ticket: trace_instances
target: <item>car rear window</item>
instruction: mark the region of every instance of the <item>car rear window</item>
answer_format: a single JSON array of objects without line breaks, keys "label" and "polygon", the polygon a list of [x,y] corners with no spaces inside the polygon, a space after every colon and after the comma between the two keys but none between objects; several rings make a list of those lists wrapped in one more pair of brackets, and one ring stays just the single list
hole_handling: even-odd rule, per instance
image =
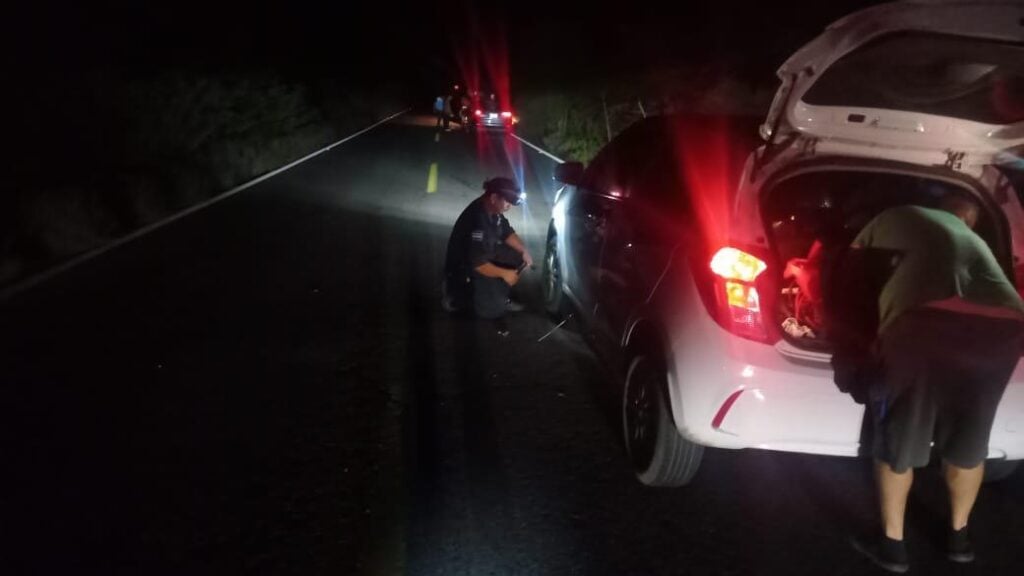
[{"label": "car rear window", "polygon": [[807,104],[825,106],[846,106],[911,111],[953,117],[991,124],[1010,124],[1024,120],[1024,45],[923,33],[904,33],[884,36],[848,54],[830,67],[802,98]]}]

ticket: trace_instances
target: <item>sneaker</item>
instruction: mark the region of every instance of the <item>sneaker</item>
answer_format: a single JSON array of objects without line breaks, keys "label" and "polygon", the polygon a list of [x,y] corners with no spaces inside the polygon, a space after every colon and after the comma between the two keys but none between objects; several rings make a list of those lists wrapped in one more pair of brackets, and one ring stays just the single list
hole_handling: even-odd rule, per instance
[{"label": "sneaker", "polygon": [[459,311],[460,310],[456,307],[453,299],[447,297],[443,297],[441,302],[442,308],[445,312],[452,313]]},{"label": "sneaker", "polygon": [[506,302],[505,308],[507,312],[521,312],[525,310],[525,306],[521,303],[508,299]]},{"label": "sneaker", "polygon": [[494,325],[498,335],[502,337],[507,337],[510,333],[507,322],[504,318],[499,318],[494,320]]},{"label": "sneaker", "polygon": [[974,549],[969,537],[967,528],[966,526],[958,530],[949,529],[947,543],[947,556],[949,560],[959,563],[969,563],[974,561],[975,557]]},{"label": "sneaker", "polygon": [[888,571],[895,573],[906,573],[909,568],[909,562],[904,540],[894,540],[884,536],[879,539],[861,539],[855,538],[851,540],[852,546],[876,565]]}]

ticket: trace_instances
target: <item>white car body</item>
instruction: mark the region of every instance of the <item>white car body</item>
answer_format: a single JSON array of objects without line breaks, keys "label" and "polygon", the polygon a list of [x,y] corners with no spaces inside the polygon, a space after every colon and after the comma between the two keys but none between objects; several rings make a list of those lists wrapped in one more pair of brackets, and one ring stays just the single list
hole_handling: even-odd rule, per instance
[{"label": "white car body", "polygon": [[[1024,125],[1018,123],[1005,126],[919,112],[877,108],[810,104],[802,98],[828,68],[859,48],[888,35],[905,31],[1024,44],[1024,8],[1021,4],[903,3],[878,6],[843,18],[794,55],[778,70],[782,83],[761,134],[779,143],[771,155],[763,148],[748,161],[735,200],[730,228],[732,240],[745,245],[763,243],[766,233],[759,206],[762,188],[775,174],[810,158],[838,158],[939,171],[967,180],[991,194],[1005,182],[992,166],[1002,153],[1024,146]],[[720,325],[708,312],[694,277],[674,291],[669,306],[655,306],[655,297],[634,314],[633,327],[655,315],[665,335],[669,403],[675,427],[682,437],[701,446],[736,449],[753,448],[849,457],[864,454],[860,438],[865,421],[864,407],[835,387],[829,354],[799,348],[786,339],[770,344],[740,337]],[[991,434],[989,458],[1012,460],[1024,459],[1024,364],[1018,364],[1000,405]],[[1009,225],[1015,262],[1024,256],[1024,211],[1016,194],[1009,193],[998,199]],[[595,308],[590,295],[576,293],[584,271],[566,255],[564,238],[558,238],[565,293],[586,313]],[[560,233],[567,219],[563,198],[555,204],[552,228]],[[622,347],[629,346],[633,328],[623,334]]]},{"label": "white car body", "polygon": [[[813,155],[886,160],[929,167],[946,165],[952,152],[959,152],[957,170],[982,182],[989,190],[998,176],[990,166],[1001,152],[1024,145],[1024,131],[1019,124],[1008,128],[953,118],[896,110],[810,105],[800,99],[825,69],[850,52],[887,33],[908,30],[995,39],[1018,43],[1024,41],[1020,19],[1024,11],[1020,4],[887,4],[855,14],[829,27],[826,32],[792,56],[778,71],[783,80],[763,132],[777,122],[780,132],[796,133],[797,141],[750,180],[750,164],[738,194],[735,224],[731,228],[741,241],[752,243],[766,233],[756,207],[761,187],[776,170],[809,153],[800,140],[814,141]],[[674,417],[681,435],[702,445],[729,448],[759,448],[808,453],[851,456],[859,454],[864,408],[834,386],[829,355],[799,349],[783,339],[773,346],[735,337],[707,316],[691,312],[701,304],[695,289],[681,309],[671,341],[675,370],[669,387]],[[989,458],[1024,459],[1024,363],[1018,364],[997,413],[990,440]],[[1024,255],[1024,213],[1015,194],[1009,194],[1002,206],[1011,224],[1015,254]],[[731,397],[733,402],[717,429],[711,426],[712,419]],[[854,124],[845,121],[852,114],[866,115],[867,121]],[[794,81],[793,74],[814,69],[814,74],[800,74]]]}]

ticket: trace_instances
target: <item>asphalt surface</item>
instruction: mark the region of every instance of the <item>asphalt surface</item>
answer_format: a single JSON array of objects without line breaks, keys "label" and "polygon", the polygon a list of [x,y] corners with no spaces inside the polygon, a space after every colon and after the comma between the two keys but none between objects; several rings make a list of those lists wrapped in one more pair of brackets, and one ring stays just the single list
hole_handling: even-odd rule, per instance
[{"label": "asphalt surface", "polygon": [[[0,396],[3,489],[0,493],[0,569],[6,574],[603,574],[876,574],[848,545],[848,536],[871,528],[875,515],[867,461],[752,451],[707,450],[703,467],[690,486],[669,490],[648,489],[633,479],[619,437],[616,382],[570,328],[537,342],[553,325],[539,310],[539,271],[529,271],[517,290],[530,309],[510,318],[511,335],[502,339],[489,324],[451,318],[439,308],[441,266],[449,227],[488,175],[517,174],[524,180],[530,206],[509,216],[540,262],[550,196],[552,161],[509,138],[437,132],[419,118],[405,118],[377,129],[218,204],[99,257],[0,304]],[[983,489],[972,522],[979,559],[974,566],[952,566],[941,554],[945,496],[935,469],[920,473],[909,509],[908,536],[914,574],[1021,574],[1024,567],[1024,473]],[[431,164],[437,164],[437,192],[427,192]]]}]

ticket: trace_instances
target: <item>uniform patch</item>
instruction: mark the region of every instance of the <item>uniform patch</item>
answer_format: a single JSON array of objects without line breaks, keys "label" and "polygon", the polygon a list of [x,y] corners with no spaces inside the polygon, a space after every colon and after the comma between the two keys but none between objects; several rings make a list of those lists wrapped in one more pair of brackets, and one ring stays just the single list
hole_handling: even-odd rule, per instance
[{"label": "uniform patch", "polygon": [[481,230],[476,230],[472,232],[471,237],[473,241],[475,241],[482,242],[484,237],[484,232]]}]

